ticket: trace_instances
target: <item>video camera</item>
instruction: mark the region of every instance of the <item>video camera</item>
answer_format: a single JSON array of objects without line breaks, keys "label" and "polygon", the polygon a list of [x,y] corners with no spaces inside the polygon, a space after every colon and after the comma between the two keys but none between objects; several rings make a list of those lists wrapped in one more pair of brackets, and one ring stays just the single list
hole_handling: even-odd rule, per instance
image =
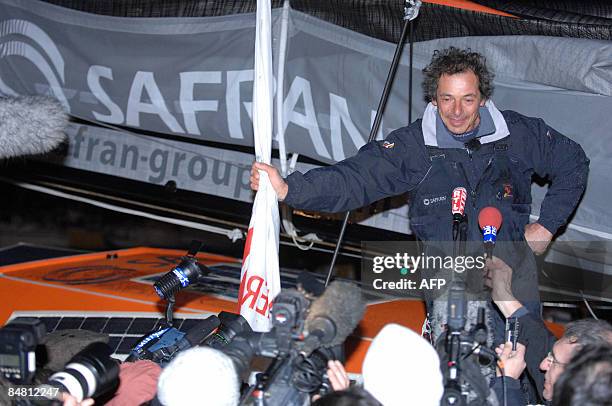
[{"label": "video camera", "polygon": [[353,284],[335,281],[316,299],[312,281],[302,279],[300,290],[290,289],[284,290],[276,297],[271,311],[272,329],[266,333],[254,333],[242,316],[224,312],[216,316],[211,316],[187,332],[182,332],[172,326],[173,310],[176,294],[187,285],[198,283],[199,278],[208,271],[195,257],[202,244],[194,240],[186,256],[182,257],[180,264],[169,271],[153,285],[158,295],[168,303],[165,327],[147,335],[135,346],[127,360],[149,359],[165,367],[180,351],[203,344],[220,350],[231,358],[240,377],[246,380],[251,371],[251,363],[255,357],[264,357],[273,359],[266,371],[256,375],[256,381],[242,398],[241,404],[307,404],[314,392],[324,393],[329,386],[325,379],[328,359],[342,359],[341,345],[361,320],[365,307],[359,288]]},{"label": "video camera", "polygon": [[253,332],[245,319],[239,315],[227,312],[221,312],[218,316],[212,315],[198,323],[185,333],[173,327],[167,326],[144,336],[131,352],[126,361],[131,362],[139,360],[150,360],[164,367],[180,352],[199,345],[204,345],[219,349],[230,343],[237,334]]},{"label": "video camera", "polygon": [[269,405],[293,405],[308,404],[312,395],[316,393],[324,394],[330,386],[325,382],[325,374],[328,360],[342,358],[341,345],[361,319],[365,307],[358,287],[349,283],[334,281],[322,296],[311,302],[305,294],[297,290],[284,290],[275,299],[271,315],[273,328],[268,333],[243,333],[236,336],[233,341],[222,349],[233,361],[239,376],[243,378],[249,373],[252,360],[257,356],[274,358],[266,371],[257,375],[256,382],[242,397],[240,405],[262,404]]},{"label": "video camera", "polygon": [[58,401],[58,396],[63,392],[71,394],[79,401],[91,397],[96,397],[110,392],[118,383],[119,366],[117,361],[111,358],[112,350],[108,345],[100,342],[92,343],[74,356],[65,366],[63,370],[55,373],[49,378],[47,383],[42,385],[33,385],[34,376],[36,371],[36,350],[46,332],[45,324],[35,318],[24,318],[9,323],[0,329],[0,370],[3,376],[7,381],[20,386],[7,388],[7,393],[17,405],[50,405]]}]

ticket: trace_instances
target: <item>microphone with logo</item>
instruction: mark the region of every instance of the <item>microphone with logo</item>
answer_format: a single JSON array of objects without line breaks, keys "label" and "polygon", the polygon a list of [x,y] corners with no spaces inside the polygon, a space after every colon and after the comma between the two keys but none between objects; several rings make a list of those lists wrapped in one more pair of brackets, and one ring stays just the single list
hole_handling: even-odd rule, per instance
[{"label": "microphone with logo", "polygon": [[456,187],[453,191],[451,201],[452,202],[451,209],[452,214],[453,218],[453,240],[457,240],[458,232],[459,234],[459,224],[465,220],[465,208],[467,196],[467,190],[463,187]]},{"label": "microphone with logo", "polygon": [[46,153],[54,149],[62,143],[66,138],[64,131],[68,123],[68,117],[59,101],[47,96],[21,96],[0,98],[0,159]]},{"label": "microphone with logo", "polygon": [[497,233],[502,224],[503,220],[501,212],[496,208],[491,206],[487,206],[480,211],[478,218],[479,225],[482,231],[485,254],[487,258],[492,258],[493,247],[495,246]]}]

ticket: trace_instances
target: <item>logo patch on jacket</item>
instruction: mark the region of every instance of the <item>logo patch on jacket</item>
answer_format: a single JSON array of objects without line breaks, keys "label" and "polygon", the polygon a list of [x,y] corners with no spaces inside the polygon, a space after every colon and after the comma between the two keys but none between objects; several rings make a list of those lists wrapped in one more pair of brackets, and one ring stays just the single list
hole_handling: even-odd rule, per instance
[{"label": "logo patch on jacket", "polygon": [[423,205],[427,206],[436,204],[441,203],[446,201],[446,196],[442,195],[442,196],[433,197],[429,198],[424,198],[423,201]]},{"label": "logo patch on jacket", "polygon": [[506,183],[504,183],[503,186],[503,198],[512,198],[513,196],[513,189],[512,184]]},{"label": "logo patch on jacket", "polygon": [[382,145],[384,147],[382,148],[390,149],[394,147],[395,145],[395,143],[392,143],[388,141],[384,141]]}]

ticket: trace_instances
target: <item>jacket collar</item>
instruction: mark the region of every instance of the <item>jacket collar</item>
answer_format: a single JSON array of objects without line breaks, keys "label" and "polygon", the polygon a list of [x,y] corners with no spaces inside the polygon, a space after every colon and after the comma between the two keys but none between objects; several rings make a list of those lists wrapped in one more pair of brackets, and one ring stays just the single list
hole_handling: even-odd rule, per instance
[{"label": "jacket collar", "polygon": [[[479,139],[482,144],[494,142],[499,140],[509,135],[508,127],[502,113],[497,109],[492,101],[488,100],[485,105],[492,117],[496,130],[493,134],[480,137]],[[437,107],[430,103],[429,102],[425,110],[421,124],[425,145],[438,147],[438,143],[436,135],[436,125]]]}]

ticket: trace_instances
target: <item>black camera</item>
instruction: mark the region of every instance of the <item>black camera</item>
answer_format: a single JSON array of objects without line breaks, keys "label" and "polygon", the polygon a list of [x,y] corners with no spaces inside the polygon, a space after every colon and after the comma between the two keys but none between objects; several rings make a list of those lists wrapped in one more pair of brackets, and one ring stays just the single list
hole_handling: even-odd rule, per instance
[{"label": "black camera", "polygon": [[0,329],[0,372],[4,378],[15,384],[27,384],[31,382],[34,376],[36,369],[36,348],[42,338],[46,333],[46,327],[41,321],[35,318],[21,318],[8,324]]},{"label": "black camera", "polygon": [[[324,394],[329,386],[325,378],[328,359],[341,359],[342,355],[341,345],[333,345],[328,348],[318,345],[311,351],[305,351],[304,328],[311,305],[311,300],[299,291],[288,289],[283,291],[276,297],[272,311],[272,331],[265,333],[240,333],[227,345],[221,349],[234,363],[239,377],[244,378],[251,372],[250,366],[254,357],[274,358],[265,371],[256,375],[256,383],[242,396],[241,405],[261,404],[265,397],[267,405],[307,404],[312,394],[319,393]],[[352,325],[346,329],[348,334],[356,326]],[[345,337],[338,341],[344,342]]]},{"label": "black camera", "polygon": [[[19,392],[15,392],[14,401],[17,405],[48,404],[57,398],[57,392],[65,392],[70,394],[80,401],[85,398],[94,397],[108,393],[118,385],[119,363],[111,357],[112,349],[105,343],[97,342],[91,344],[75,355],[65,366],[63,370],[54,374],[49,378],[48,383],[32,389],[37,394],[38,402],[31,398],[22,398]],[[46,326],[38,318],[18,318],[0,329],[0,370],[4,378],[14,384],[23,385],[32,385],[36,371],[36,351],[40,341],[46,333]],[[54,387],[58,390],[49,390]]]},{"label": "black camera", "polygon": [[131,362],[139,360],[150,360],[157,363],[163,367],[175,358],[178,353],[187,349],[201,345],[209,346],[213,348],[220,349],[229,344],[235,336],[241,333],[247,333],[252,331],[246,319],[239,315],[221,311],[218,316],[211,316],[199,322],[188,331],[184,332],[172,327],[165,327],[144,336],[132,350],[126,361]]},{"label": "black camera", "polygon": [[89,345],[84,349],[73,357],[66,365],[63,370],[54,374],[50,377],[48,382],[50,386],[57,387],[60,391],[69,393],[76,398],[79,402],[86,398],[95,397],[106,393],[115,388],[118,383],[119,367],[119,362],[111,358],[112,350],[106,343],[97,342]]}]

